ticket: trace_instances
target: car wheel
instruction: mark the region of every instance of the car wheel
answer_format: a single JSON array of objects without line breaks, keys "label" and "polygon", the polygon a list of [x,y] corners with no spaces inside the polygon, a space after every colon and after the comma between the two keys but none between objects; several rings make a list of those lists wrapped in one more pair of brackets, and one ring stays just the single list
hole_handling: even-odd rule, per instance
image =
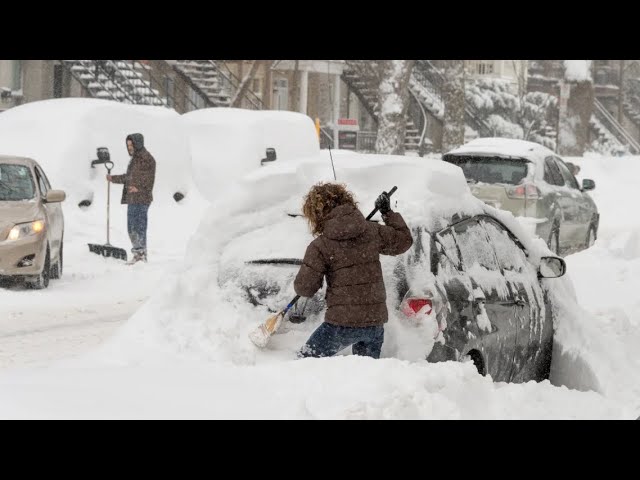
[{"label": "car wheel", "polygon": [[591,225],[589,228],[586,240],[586,248],[592,247],[594,243],[597,238],[596,229],[594,225]]},{"label": "car wheel", "polygon": [[556,224],[552,227],[549,239],[547,243],[549,248],[554,255],[559,255],[559,226]]},{"label": "car wheel", "polygon": [[42,272],[37,276],[36,276],[34,281],[32,281],[31,285],[33,289],[44,289],[48,287],[49,283],[51,266],[50,265],[50,251],[48,245],[47,247],[45,262]]},{"label": "car wheel", "polygon": [[63,269],[63,242],[61,242],[59,253],[58,260],[55,265],[52,266],[51,271],[51,275],[50,275],[52,279],[60,279],[62,275]]}]

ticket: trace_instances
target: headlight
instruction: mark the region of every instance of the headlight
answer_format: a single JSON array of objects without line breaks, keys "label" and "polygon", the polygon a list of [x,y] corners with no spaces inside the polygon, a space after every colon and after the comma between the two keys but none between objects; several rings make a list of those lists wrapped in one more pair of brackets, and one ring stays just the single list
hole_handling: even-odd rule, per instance
[{"label": "headlight", "polygon": [[30,235],[34,235],[39,233],[43,231],[45,227],[45,223],[42,219],[30,222],[16,225],[11,229],[7,238],[8,240],[13,241],[23,238]]}]

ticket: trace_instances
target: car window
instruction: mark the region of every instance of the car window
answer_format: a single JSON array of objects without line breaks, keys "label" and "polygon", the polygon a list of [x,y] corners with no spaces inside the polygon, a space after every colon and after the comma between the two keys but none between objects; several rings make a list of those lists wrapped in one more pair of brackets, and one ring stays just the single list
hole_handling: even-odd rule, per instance
[{"label": "car window", "polygon": [[545,160],[545,164],[544,179],[548,184],[558,186],[564,186],[565,184],[564,180],[556,163],[553,159],[553,157],[547,157]]},{"label": "car window", "polygon": [[448,228],[442,231],[437,234],[438,241],[442,247],[444,253],[453,264],[459,269],[460,264],[460,260],[458,252],[458,248],[455,242],[455,237],[454,239],[452,228]]},{"label": "car window", "polygon": [[35,194],[35,188],[30,169],[24,165],[8,164],[0,164],[0,201],[16,201],[32,199]]},{"label": "car window", "polygon": [[486,269],[495,271],[499,270],[498,264],[492,247],[482,226],[474,219],[454,225],[455,236],[459,249],[463,266],[468,271],[476,264]]},{"label": "car window", "polygon": [[570,171],[566,164],[561,160],[559,158],[555,158],[556,163],[563,178],[565,182],[565,184],[572,188],[579,190],[579,186],[574,176]]},{"label": "car window", "polygon": [[521,247],[514,241],[508,231],[501,225],[492,219],[487,217],[482,220],[482,222],[493,246],[500,266],[503,269],[521,273],[525,271],[527,267],[527,258],[525,253]]},{"label": "car window", "polygon": [[47,195],[48,189],[45,179],[44,175],[40,169],[36,167],[36,175],[41,194],[43,197]]},{"label": "car window", "polygon": [[519,184],[522,179],[526,177],[528,169],[528,161],[520,159],[512,159],[497,157],[469,156],[445,156],[444,160],[458,166],[462,169],[467,180],[478,182],[512,184]]}]

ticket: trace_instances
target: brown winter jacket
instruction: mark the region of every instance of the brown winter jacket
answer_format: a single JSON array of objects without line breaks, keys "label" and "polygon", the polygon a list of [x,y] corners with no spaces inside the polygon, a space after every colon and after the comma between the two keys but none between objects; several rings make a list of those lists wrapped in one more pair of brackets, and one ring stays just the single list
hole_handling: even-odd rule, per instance
[{"label": "brown winter jacket", "polygon": [[[121,203],[124,204],[150,204],[153,200],[152,192],[155,181],[155,177],[156,163],[154,158],[145,148],[142,134],[134,134],[127,136],[127,140],[131,140],[134,147],[134,153],[129,163],[126,174],[122,175],[112,175],[112,183],[124,184]],[[135,186],[139,191],[134,193],[128,191],[130,186]]]},{"label": "brown winter jacket", "polygon": [[351,205],[342,205],[332,210],[326,219],[323,233],[311,242],[306,251],[303,262],[294,282],[295,293],[305,297],[311,297],[322,287],[323,279],[326,275],[327,285],[326,299],[327,303],[326,322],[340,326],[359,327],[382,325],[388,320],[385,289],[379,255],[399,255],[408,250],[413,242],[412,236],[401,215],[396,212],[390,212],[382,217],[386,225],[380,225],[374,222],[368,222],[357,208]]}]

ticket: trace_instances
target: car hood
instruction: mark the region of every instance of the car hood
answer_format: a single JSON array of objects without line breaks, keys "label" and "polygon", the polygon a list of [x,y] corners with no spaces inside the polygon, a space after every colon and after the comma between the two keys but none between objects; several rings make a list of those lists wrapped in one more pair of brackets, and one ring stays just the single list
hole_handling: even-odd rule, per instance
[{"label": "car hood", "polygon": [[[300,216],[293,217],[283,213],[281,218],[277,221],[250,231],[236,238],[226,246],[221,255],[218,282],[223,289],[238,288],[246,295],[247,300],[256,305],[263,305],[274,311],[281,309],[295,296],[293,282],[298,272],[307,247],[313,239],[306,221]],[[319,303],[325,294],[321,290],[306,310],[319,310]],[[306,304],[306,300],[299,303]]]},{"label": "car hood", "polygon": [[35,200],[25,200],[23,201],[0,201],[0,239],[5,239],[12,227],[16,224],[32,221],[41,217],[41,215],[39,203]]}]

